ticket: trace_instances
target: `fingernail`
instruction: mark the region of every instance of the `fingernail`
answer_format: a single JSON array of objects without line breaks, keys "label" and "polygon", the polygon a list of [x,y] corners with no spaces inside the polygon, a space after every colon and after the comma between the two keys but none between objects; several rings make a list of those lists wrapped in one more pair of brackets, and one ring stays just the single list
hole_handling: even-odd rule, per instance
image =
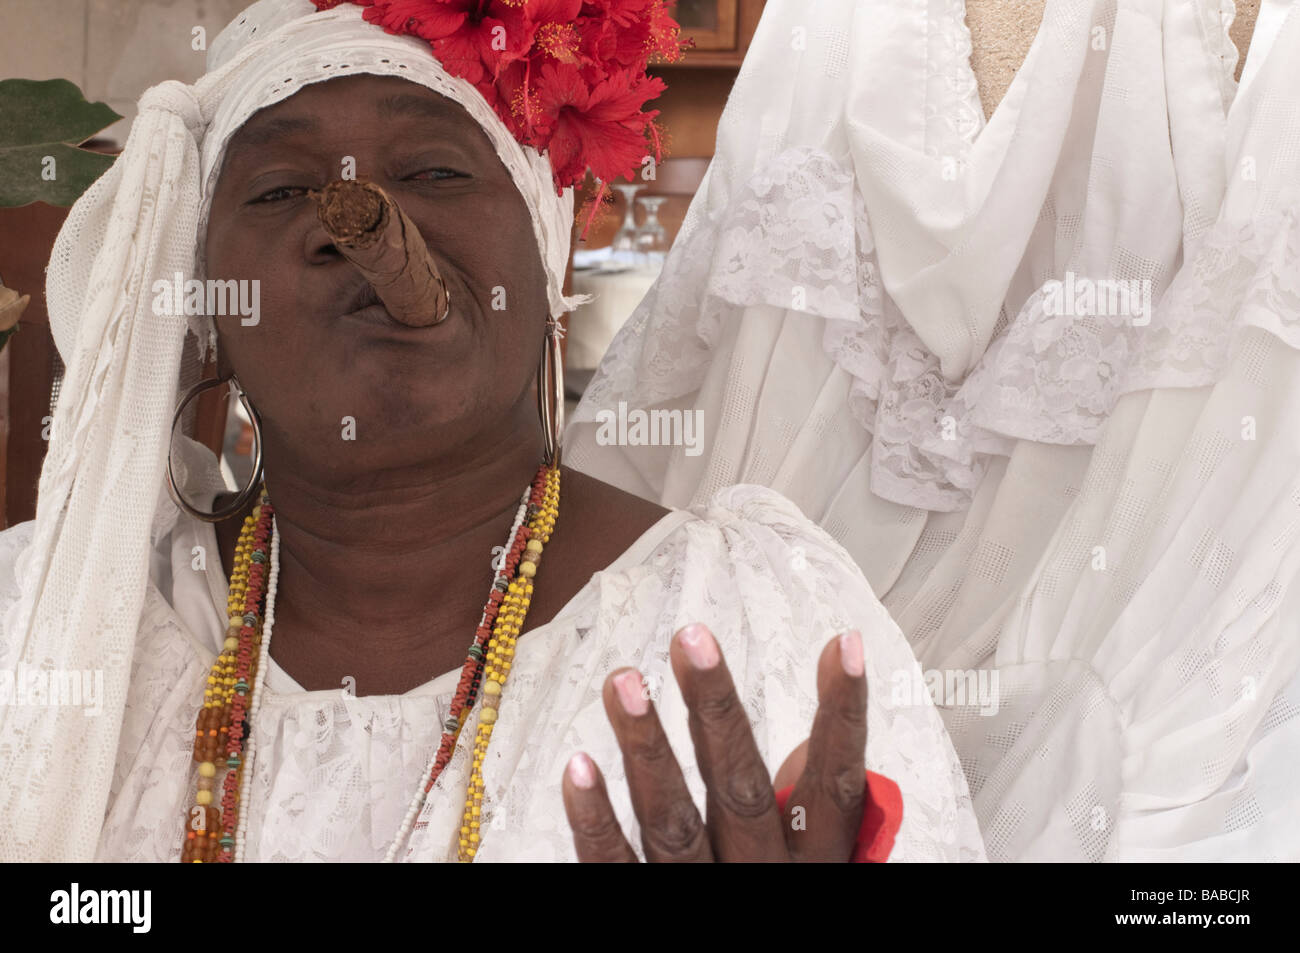
[{"label": "fingernail", "polygon": [[857,630],[850,630],[840,636],[840,648],[841,662],[845,673],[853,677],[859,677],[863,675],[864,671],[863,648],[860,634]]},{"label": "fingernail", "polygon": [[679,637],[689,661],[695,668],[705,670],[715,667],[720,659],[720,653],[716,642],[706,626],[697,623],[689,625],[681,630]]},{"label": "fingernail", "polygon": [[595,786],[595,775],[594,766],[590,758],[584,752],[579,752],[570,759],[567,766],[567,772],[570,780],[577,788],[590,789]]},{"label": "fingernail", "polygon": [[638,671],[631,669],[622,673],[614,678],[615,687],[621,704],[626,713],[635,716],[644,715],[648,710],[648,701],[645,695],[642,677]]}]

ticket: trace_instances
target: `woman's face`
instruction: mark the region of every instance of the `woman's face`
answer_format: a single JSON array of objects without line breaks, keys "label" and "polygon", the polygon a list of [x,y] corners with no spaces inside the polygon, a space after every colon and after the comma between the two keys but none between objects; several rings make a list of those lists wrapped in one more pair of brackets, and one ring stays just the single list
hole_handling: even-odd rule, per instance
[{"label": "woman's face", "polygon": [[[256,113],[230,140],[212,202],[206,239],[208,279],[259,281],[260,321],[246,327],[238,315],[217,318],[221,375],[234,371],[262,418],[269,453],[271,448],[340,476],[445,457],[470,443],[496,443],[528,412],[530,388],[542,344],[547,307],[546,280],[525,202],[482,129],[461,106],[425,87],[394,77],[358,75],[307,86],[291,97]],[[422,233],[451,293],[451,315],[436,327],[412,328],[393,321],[369,322],[348,315],[359,292],[367,287],[359,271],[336,250],[319,223],[308,189],[318,189],[354,169],[356,178],[375,182],[392,195]],[[350,440],[345,417],[354,421]]]}]

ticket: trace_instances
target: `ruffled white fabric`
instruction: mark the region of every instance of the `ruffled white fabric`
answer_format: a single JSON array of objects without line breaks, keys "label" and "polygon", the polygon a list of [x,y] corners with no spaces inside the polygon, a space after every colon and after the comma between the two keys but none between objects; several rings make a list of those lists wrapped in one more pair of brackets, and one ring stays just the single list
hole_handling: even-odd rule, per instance
[{"label": "ruffled white fabric", "polygon": [[[772,63],[788,53],[790,30],[803,30],[801,11],[776,7],[765,19],[749,60],[759,69],[743,71],[720,127],[718,153],[658,283],[616,339],[575,416],[571,460],[586,460],[590,431],[582,425],[622,401],[635,408],[686,399],[724,417],[717,429],[748,420],[735,381],[723,406],[709,405],[707,375],[726,351],[719,336],[750,307],[765,306],[820,329],[824,352],[851,377],[848,407],[871,438],[870,489],[883,499],[931,510],[964,510],[994,454],[1007,456],[1016,438],[1071,444],[1095,442],[1097,425],[1115,401],[1127,336],[1112,341],[1076,328],[1071,314],[1044,328],[1043,288],[1070,275],[1145,283],[1152,302],[1158,300],[1178,267],[1183,242],[1195,243],[1213,220],[1223,189],[1224,82],[1230,83],[1236,55],[1215,2],[1049,3],[1039,38],[990,125],[983,130],[962,3],[865,3],[824,13],[789,81]],[[633,455],[650,490],[666,494],[681,460],[663,451]],[[928,18],[925,56],[910,39],[918,16]],[[1160,366],[1166,355],[1149,347],[1148,365]],[[852,70],[844,62],[845,48],[855,50]]]},{"label": "ruffled white fabric", "polygon": [[[928,669],[997,671],[1003,696],[996,717],[942,708],[967,775],[991,859],[1300,859],[1300,801],[1289,778],[1300,755],[1300,416],[1300,254],[1295,223],[1300,215],[1300,3],[1264,2],[1240,89],[1234,92],[1229,4],[1049,0],[1036,46],[987,127],[970,136],[968,40],[940,3],[863,3],[800,12],[770,5],[719,132],[719,150],[664,274],[610,351],[567,437],[569,463],[648,498],[681,505],[736,480],[778,488],[848,548]],[[680,448],[600,446],[589,420],[619,399],[631,406],[704,410],[704,453],[691,457]],[[1156,308],[1149,323],[1045,314],[1047,284],[1070,273],[1090,279],[1149,279]],[[939,30],[959,53],[940,63],[930,54]],[[803,25],[808,49],[791,53],[793,26]],[[845,59],[860,66],[844,89]],[[794,261],[766,255],[769,240]]]},{"label": "ruffled white fabric", "polygon": [[[616,811],[639,851],[620,755],[600,698],[607,672],[628,663],[640,669],[698,804],[704,803],[682,700],[667,658],[672,632],[689,621],[706,620],[714,630],[745,705],[762,755],[773,771],[807,735],[816,705],[814,659],[832,634],[855,625],[863,632],[869,689],[867,764],[901,785],[905,817],[891,860],[983,860],[983,850],[962,771],[937,711],[924,697],[893,705],[891,687],[899,671],[920,677],[912,651],[847,554],[779,495],[765,488],[741,485],[719,493],[708,507],[666,515],[578,593],[551,622],[522,637],[486,765],[485,842],[477,860],[574,860],[559,784],[568,757],[586,750],[604,771]],[[273,660],[258,718],[251,796],[243,811],[250,861],[375,861],[383,858],[440,738],[459,672],[448,672],[401,696],[352,696],[340,690],[304,692]],[[191,732],[209,668],[223,639],[226,586],[212,526],[185,516],[159,544],[149,585],[98,860],[176,861],[195,787]],[[403,856],[409,860],[453,860],[467,776],[467,734],[434,791]],[[0,610],[15,598],[12,564],[32,531],[27,522],[0,534]],[[205,452],[191,444],[186,457],[193,465]]]},{"label": "ruffled white fabric", "polygon": [[[992,667],[1000,673],[1003,695],[999,713],[976,724],[956,711],[945,716],[966,769],[992,859],[1295,859],[1300,853],[1296,795],[1290,780],[1300,745],[1300,708],[1296,708],[1300,573],[1300,457],[1289,421],[1300,408],[1300,353],[1254,329],[1242,336],[1241,355],[1215,387],[1135,393],[1120,399],[1091,455],[1070,457],[1039,444],[1025,444],[1004,464],[995,464],[967,514],[942,514],[928,522],[916,551],[885,598],[926,668]],[[1247,416],[1259,421],[1255,440],[1242,427]]]}]

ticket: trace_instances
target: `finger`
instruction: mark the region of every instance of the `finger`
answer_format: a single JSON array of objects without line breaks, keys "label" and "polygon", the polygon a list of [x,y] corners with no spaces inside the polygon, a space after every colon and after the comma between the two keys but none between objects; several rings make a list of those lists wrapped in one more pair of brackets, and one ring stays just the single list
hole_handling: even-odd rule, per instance
[{"label": "finger", "polygon": [[603,778],[597,767],[585,753],[578,753],[571,758],[565,770],[562,791],[566,814],[573,833],[575,846],[579,862],[623,862],[638,863],[639,859],[626,839],[610,802]]},{"label": "finger", "polygon": [[640,827],[644,854],[648,862],[711,862],[713,858],[705,828],[659,720],[651,705],[640,673],[633,669],[621,669],[611,674],[604,684],[603,700],[622,753],[632,805]]},{"label": "finger", "polygon": [[831,640],[821,654],[818,667],[818,707],[808,745],[805,766],[786,806],[786,839],[795,860],[845,862],[851,858],[864,807],[867,690],[860,633],[852,631]]},{"label": "finger", "polygon": [[751,727],[717,643],[706,626],[690,624],[677,633],[669,650],[672,666],[689,712],[689,722],[698,766],[707,791],[706,816],[709,837],[715,857],[721,861],[789,861],[789,855],[769,773],[753,737]]}]

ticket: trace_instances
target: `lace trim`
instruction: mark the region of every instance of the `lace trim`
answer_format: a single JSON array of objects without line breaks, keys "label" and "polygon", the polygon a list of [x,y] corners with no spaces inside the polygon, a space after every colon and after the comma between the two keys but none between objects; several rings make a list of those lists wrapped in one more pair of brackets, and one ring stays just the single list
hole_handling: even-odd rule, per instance
[{"label": "lace trim", "polygon": [[[879,494],[903,503],[938,502],[974,488],[990,454],[1008,454],[1012,438],[1071,445],[1095,443],[1104,422],[1122,394],[1143,389],[1210,385],[1221,379],[1246,327],[1259,327],[1300,350],[1300,207],[1242,222],[1226,221],[1213,227],[1144,326],[1140,317],[1059,314],[1049,305],[1055,291],[1048,283],[1032,295],[1003,336],[995,340],[974,370],[953,393],[946,388],[935,357],[922,349],[905,326],[898,327],[886,306],[881,332],[870,330],[871,301],[864,304],[865,327],[827,328],[828,354],[856,376],[862,368],[844,360],[846,342],[867,342],[890,353],[886,395],[878,404],[874,430],[867,419],[873,384],[854,381],[855,413],[874,434],[872,488]],[[885,480],[876,463],[883,463],[896,480]]]},{"label": "lace trim", "polygon": [[[882,289],[868,216],[851,174],[824,151],[797,149],[780,153],[754,175],[713,228],[696,229],[670,258],[671,281],[658,281],[612,346],[576,417],[581,420],[631,394],[648,406],[698,389],[725,310],[763,305],[824,317],[823,351],[853,378],[849,400],[854,417],[872,437],[871,489],[886,500],[946,512],[967,506],[993,455],[1008,455],[1016,438],[1067,445],[1095,444],[1099,430],[1122,393],[1154,387],[1190,387],[1216,382],[1226,365],[1238,330],[1246,324],[1262,328],[1300,349],[1300,235],[1296,210],[1213,226],[1144,326],[1141,317],[1066,314],[1051,282],[1037,289],[963,382],[947,382],[938,363]],[[704,299],[690,298],[673,288],[706,288]]]}]

